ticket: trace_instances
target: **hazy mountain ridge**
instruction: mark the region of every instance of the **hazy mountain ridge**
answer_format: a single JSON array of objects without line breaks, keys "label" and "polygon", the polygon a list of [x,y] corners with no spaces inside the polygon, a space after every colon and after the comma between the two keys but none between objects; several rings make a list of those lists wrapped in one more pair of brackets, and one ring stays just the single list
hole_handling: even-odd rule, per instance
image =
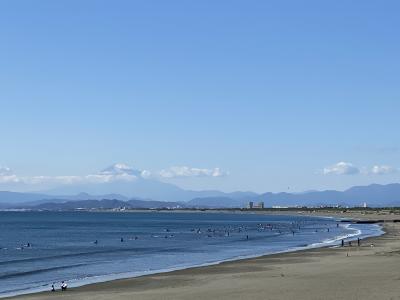
[{"label": "hazy mountain ridge", "polygon": [[246,200],[243,198],[235,199],[225,196],[227,197],[211,197],[199,198],[195,198],[187,202],[186,201],[186,205],[193,207],[202,208],[235,208],[233,207],[239,208],[244,207],[246,204]]},{"label": "hazy mountain ridge", "polygon": [[[74,195],[55,196],[46,194],[32,193],[0,192],[0,203],[2,208],[28,206],[36,206],[50,202],[54,204],[67,202],[89,200],[114,200],[121,201],[123,204],[130,203],[131,207],[146,208],[183,205],[186,207],[200,207],[218,208],[225,207],[229,208],[236,207],[243,207],[250,201],[256,202],[260,201],[264,201],[266,207],[277,206],[314,206],[327,205],[360,206],[365,202],[369,206],[373,207],[378,206],[400,206],[400,183],[384,185],[374,184],[366,186],[356,186],[344,191],[336,191],[332,190],[322,191],[314,191],[302,193],[265,193],[260,195],[252,192],[240,192],[226,193],[218,191],[187,191],[171,185],[181,194],[174,197],[175,201],[163,201],[146,197],[142,198],[140,197],[134,198],[119,194],[110,194],[94,195],[86,193],[81,193]],[[162,191],[158,191],[161,198]],[[133,201],[138,201],[135,205]]]},{"label": "hazy mountain ridge", "polygon": [[252,192],[238,192],[226,193],[215,190],[208,190],[196,191],[183,189],[173,184],[165,182],[156,177],[151,177],[145,176],[146,172],[132,168],[129,166],[121,163],[117,163],[102,170],[93,177],[103,179],[99,182],[78,182],[71,184],[58,186],[43,192],[44,194],[59,195],[74,195],[83,192],[93,195],[103,195],[112,193],[126,196],[127,198],[144,199],[150,199],[158,201],[183,202],[189,201],[195,198],[212,197],[230,197],[235,199],[244,197],[259,195]]},{"label": "hazy mountain ridge", "polygon": [[24,193],[20,192],[0,191],[0,203],[9,205],[26,204],[30,204],[32,205],[50,201],[55,202],[73,201],[84,200],[92,200],[113,199],[125,201],[130,199],[128,197],[118,194],[91,195],[86,193],[81,193],[74,195],[62,195],[58,196],[39,193]]},{"label": "hazy mountain ridge", "polygon": [[339,205],[360,206],[364,203],[371,207],[380,206],[400,206],[400,184],[398,183],[384,185],[374,184],[366,186],[356,186],[343,191],[336,191],[332,190],[322,191],[315,191],[301,194],[279,193],[265,193],[255,198],[258,201],[265,201],[266,205],[271,206],[287,206],[304,205],[308,206],[329,205]]},{"label": "hazy mountain ridge", "polygon": [[47,202],[35,205],[21,205],[14,207],[21,209],[41,210],[62,211],[68,210],[87,209],[102,209],[129,208],[133,209],[137,208],[140,209],[163,208],[171,208],[182,207],[182,204],[175,202],[148,201],[144,200],[133,200],[125,201],[113,199],[103,199],[101,200],[81,200],[58,202]]},{"label": "hazy mountain ridge", "polygon": [[279,206],[318,206],[331,205],[354,206],[361,206],[365,203],[369,206],[373,207],[382,206],[400,206],[400,185],[399,183],[384,185],[374,184],[366,186],[356,186],[343,191],[328,190],[324,191],[313,191],[302,193],[272,193],[268,192],[260,195],[234,199],[228,196],[219,198],[217,197],[195,198],[187,203],[199,207],[244,207],[249,201],[258,202],[263,201],[266,207]]},{"label": "hazy mountain ridge", "polygon": [[[251,192],[238,192],[226,193],[215,190],[208,190],[196,191],[183,189],[173,184],[164,181],[159,177],[150,175],[144,170],[139,170],[122,163],[116,163],[94,174],[85,176],[72,176],[67,183],[63,181],[63,176],[55,178],[55,181],[52,187],[48,187],[39,190],[39,185],[18,182],[25,187],[17,186],[9,186],[0,183],[0,188],[6,191],[25,191],[23,192],[8,192],[0,193],[0,203],[13,203],[32,202],[37,201],[41,202],[48,199],[76,200],[111,199],[123,200],[136,199],[149,199],[157,201],[184,202],[189,201],[195,198],[216,197],[229,197],[235,199],[240,198],[257,196],[258,194]],[[30,186],[32,192],[26,192]]]}]

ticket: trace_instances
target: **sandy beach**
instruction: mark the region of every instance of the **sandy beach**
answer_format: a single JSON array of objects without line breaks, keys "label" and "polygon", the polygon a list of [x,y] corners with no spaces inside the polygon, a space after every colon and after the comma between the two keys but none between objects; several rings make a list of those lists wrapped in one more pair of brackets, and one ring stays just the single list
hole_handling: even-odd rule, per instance
[{"label": "sandy beach", "polygon": [[[76,299],[88,300],[93,299],[100,300],[153,299],[306,299],[400,299],[400,223],[390,222],[400,217],[396,215],[372,213],[367,215],[353,212],[339,216],[343,217],[365,219],[383,219],[387,221],[383,223],[386,234],[380,237],[363,240],[359,248],[354,242],[352,247],[347,246],[343,248],[322,248],[268,256],[232,262],[228,262],[213,266],[195,268],[167,273],[101,283],[70,289],[65,292],[48,292],[12,297],[17,300]],[[332,215],[332,213],[319,213],[319,215]]]}]

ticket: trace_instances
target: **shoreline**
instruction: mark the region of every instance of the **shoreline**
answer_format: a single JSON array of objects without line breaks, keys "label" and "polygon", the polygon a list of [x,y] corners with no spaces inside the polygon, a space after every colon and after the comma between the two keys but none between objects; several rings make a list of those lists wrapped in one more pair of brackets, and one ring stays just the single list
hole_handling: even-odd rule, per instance
[{"label": "shoreline", "polygon": [[[333,244],[319,247],[300,249],[278,253],[270,254],[247,258],[240,258],[199,266],[190,267],[182,269],[143,275],[136,277],[109,280],[95,283],[91,283],[69,289],[69,290],[61,295],[60,292],[53,293],[47,292],[42,292],[20,295],[4,298],[2,299],[55,299],[61,296],[70,299],[91,299],[98,298],[98,293],[104,293],[108,294],[107,290],[114,291],[116,286],[125,290],[133,284],[136,287],[131,287],[130,292],[136,294],[138,292],[148,294],[150,290],[139,288],[149,285],[151,281],[155,280],[157,281],[161,279],[185,276],[196,276],[196,274],[209,273],[218,273],[218,270],[227,268],[234,269],[243,265],[253,264],[256,261],[264,261],[268,264],[276,259],[283,260],[293,257],[299,256],[307,260],[311,256],[317,252],[322,254],[324,253],[339,252],[344,249],[340,247],[333,247]],[[367,237],[362,239],[362,244],[367,244],[371,242],[375,243],[385,236],[390,235],[392,229],[388,230],[388,223],[384,223],[383,228],[385,232],[381,235],[376,237]],[[366,219],[365,216],[356,216],[353,212],[352,216],[346,216],[346,219]],[[310,216],[321,216],[338,218],[340,216],[325,214],[314,214]],[[344,247],[347,251],[361,250],[357,247]],[[126,295],[124,296],[115,298],[111,297],[110,299],[131,299]],[[135,299],[157,299],[155,298],[142,298],[137,295],[135,295]],[[391,223],[398,230],[399,224]],[[175,295],[174,298],[179,298],[179,295]],[[163,288],[169,289],[167,286]]]},{"label": "shoreline", "polygon": [[[115,281],[126,280],[157,275],[167,274],[175,272],[201,268],[217,266],[222,264],[243,261],[276,255],[284,255],[284,254],[323,248],[332,248],[339,247],[339,240],[350,241],[355,241],[364,234],[362,232],[353,235],[349,233],[347,236],[339,237],[336,239],[329,242],[321,242],[304,246],[300,246],[275,252],[240,256],[234,257],[228,259],[196,265],[150,271],[144,274],[135,274],[135,272],[129,273],[114,274],[98,276],[101,279],[97,281],[95,280],[81,283],[77,285],[70,286],[68,290],[80,288],[91,285],[95,285],[105,283],[111,283]],[[26,293],[25,293],[2,297],[0,295],[0,299],[14,299],[20,296],[34,295],[48,292],[51,287],[49,283],[45,290],[41,289],[36,291],[32,290]],[[360,238],[363,242],[386,234],[382,226],[379,226],[381,233],[377,235],[369,235]],[[309,216],[312,217],[320,218],[323,216]],[[59,286],[61,282],[57,282],[57,286]],[[347,225],[352,225],[348,223],[344,223]],[[353,228],[353,230],[360,230]],[[325,218],[331,218],[330,216]]]}]

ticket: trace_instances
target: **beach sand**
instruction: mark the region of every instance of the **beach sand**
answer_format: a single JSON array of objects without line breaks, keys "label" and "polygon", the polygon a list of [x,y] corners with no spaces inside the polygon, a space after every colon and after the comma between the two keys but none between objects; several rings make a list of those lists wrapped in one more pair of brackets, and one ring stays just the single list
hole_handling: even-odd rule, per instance
[{"label": "beach sand", "polygon": [[[380,237],[363,240],[360,248],[356,246],[340,248],[324,248],[307,250],[224,263],[212,266],[194,268],[178,271],[129,279],[118,280],[70,289],[65,292],[47,292],[15,297],[11,299],[30,300],[65,299],[93,300],[162,299],[191,299],[296,299],[300,300],[323,299],[400,299],[400,223],[384,222],[384,228],[387,233]],[[341,215],[341,217],[390,220],[394,216],[384,216],[373,214],[367,216],[354,213]]]}]

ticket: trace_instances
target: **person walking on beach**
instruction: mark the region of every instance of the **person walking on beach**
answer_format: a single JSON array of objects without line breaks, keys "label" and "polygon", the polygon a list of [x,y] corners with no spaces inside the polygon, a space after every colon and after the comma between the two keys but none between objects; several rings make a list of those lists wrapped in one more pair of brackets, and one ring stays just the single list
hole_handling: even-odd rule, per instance
[{"label": "person walking on beach", "polygon": [[62,291],[66,291],[67,289],[67,283],[63,281],[62,280],[61,289]]},{"label": "person walking on beach", "polygon": [[342,238],[341,243],[341,247],[344,247],[344,240]]},{"label": "person walking on beach", "polygon": [[357,241],[357,245],[360,246],[360,238],[358,238]]},{"label": "person walking on beach", "polygon": [[51,285],[52,290],[51,288],[51,292],[55,292],[55,288],[54,283]]}]

